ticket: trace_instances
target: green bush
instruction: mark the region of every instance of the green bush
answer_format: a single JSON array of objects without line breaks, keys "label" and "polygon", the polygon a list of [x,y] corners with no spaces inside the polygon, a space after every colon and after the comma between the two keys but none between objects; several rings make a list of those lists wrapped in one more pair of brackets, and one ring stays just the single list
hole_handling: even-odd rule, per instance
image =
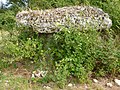
[{"label": "green bush", "polygon": [[42,47],[43,43],[42,45],[42,40],[37,38],[31,38],[33,37],[29,38],[28,36],[25,40],[25,37],[20,38],[21,37],[15,37],[19,39],[14,41],[15,42],[11,41],[7,41],[6,43],[6,47],[5,45],[4,48],[2,52],[2,53],[5,52],[3,53],[9,56],[14,57],[14,61],[21,59],[29,59],[35,61],[39,61],[41,57],[43,52]]},{"label": "green bush", "polygon": [[[57,71],[56,71],[58,75],[57,80],[57,81],[62,80],[60,81],[65,80],[69,77],[72,76],[77,78],[81,81],[79,82],[86,82],[90,76],[94,75],[94,71],[96,75],[103,76],[110,74],[115,74],[119,73],[120,62],[119,61],[120,58],[115,55],[118,55],[120,49],[119,48],[119,47],[114,47],[114,40],[111,38],[107,41],[100,39],[100,33],[99,33],[95,30],[91,30],[83,32],[79,32],[79,29],[74,27],[68,29],[64,28],[63,31],[54,35],[52,40],[51,47],[51,51],[55,66]],[[116,50],[117,48],[119,49],[117,50]],[[90,73],[92,72],[93,74]],[[112,72],[114,73],[111,73]],[[59,77],[60,76],[62,77]]]},{"label": "green bush", "polygon": [[13,11],[7,10],[9,11],[4,11],[0,13],[0,30],[4,30],[8,31],[13,30],[16,25],[15,14]]}]

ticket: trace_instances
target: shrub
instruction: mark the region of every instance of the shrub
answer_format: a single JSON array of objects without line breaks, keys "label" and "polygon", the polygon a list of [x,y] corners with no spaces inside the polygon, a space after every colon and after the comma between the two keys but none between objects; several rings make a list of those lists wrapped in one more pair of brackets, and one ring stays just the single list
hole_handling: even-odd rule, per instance
[{"label": "shrub", "polygon": [[29,59],[34,61],[38,60],[36,61],[40,60],[41,56],[43,52],[42,47],[42,40],[38,38],[34,38],[30,37],[25,38],[25,36],[21,35],[22,37],[23,38],[19,37],[15,37],[18,39],[13,41],[15,42],[11,41],[7,41],[6,44],[6,46],[4,46],[3,52],[5,52],[3,53],[12,57],[14,57],[14,61],[21,59]]},{"label": "shrub", "polygon": [[7,10],[9,11],[5,11],[1,12],[0,19],[0,30],[4,30],[9,31],[14,29],[16,25],[15,17],[15,13],[13,11]]},{"label": "shrub", "polygon": [[[119,61],[119,57],[116,56],[120,49],[118,51],[114,46],[114,40],[110,38],[109,39],[108,41],[105,41],[101,39],[99,34],[96,30],[92,30],[81,32],[79,32],[79,29],[74,27],[72,27],[68,29],[64,28],[63,31],[54,35],[52,40],[51,47],[51,51],[54,62],[55,68],[56,66],[56,71],[58,76],[56,76],[58,82],[60,79],[63,83],[62,79],[63,80],[65,81],[68,77],[72,76],[78,78],[80,82],[86,82],[90,76],[94,75],[105,76],[111,73],[115,75],[115,74],[119,73],[118,67],[119,68],[120,66]],[[91,73],[92,71],[92,75]]]}]

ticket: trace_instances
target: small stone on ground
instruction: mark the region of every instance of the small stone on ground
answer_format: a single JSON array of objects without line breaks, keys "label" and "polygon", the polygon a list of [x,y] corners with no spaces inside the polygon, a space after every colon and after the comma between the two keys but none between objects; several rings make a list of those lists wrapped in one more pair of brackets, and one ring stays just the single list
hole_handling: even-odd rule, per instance
[{"label": "small stone on ground", "polygon": [[107,83],[106,86],[108,87],[112,87],[113,86],[112,83]]},{"label": "small stone on ground", "polygon": [[70,83],[69,82],[68,86],[71,87],[74,85]]},{"label": "small stone on ground", "polygon": [[116,79],[114,80],[117,85],[120,86],[120,80]]},{"label": "small stone on ground", "polygon": [[95,83],[98,83],[98,80],[97,79],[93,79],[94,84]]}]

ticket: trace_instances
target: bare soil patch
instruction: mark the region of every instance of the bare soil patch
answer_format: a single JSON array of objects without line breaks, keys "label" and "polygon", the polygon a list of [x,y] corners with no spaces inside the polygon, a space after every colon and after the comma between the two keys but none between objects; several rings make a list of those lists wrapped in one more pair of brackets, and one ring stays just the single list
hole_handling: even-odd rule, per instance
[{"label": "bare soil patch", "polygon": [[[37,85],[43,88],[39,90],[120,90],[120,86],[117,86],[114,81],[114,78],[108,78],[110,79],[103,77],[105,78],[100,78],[96,79],[99,81],[97,83],[93,82],[93,78],[91,78],[92,82],[93,83],[87,84],[75,84],[71,83],[71,86],[67,85],[66,85],[64,89],[61,89],[55,85],[56,84],[52,82],[47,84],[42,85],[36,84]],[[2,71],[3,73],[6,77],[10,74],[11,74],[15,77],[22,77],[29,81],[31,79],[32,71],[34,70],[34,66],[30,65],[29,64],[26,68],[25,64],[21,63],[22,62],[17,62],[16,64],[16,68],[12,66],[9,66],[11,67],[5,69]],[[107,86],[107,83],[111,83],[113,86],[111,87]],[[35,86],[35,85],[34,83],[33,85],[30,81],[31,87],[32,85]],[[35,89],[31,89],[29,90],[33,90]],[[119,77],[118,79],[120,79]]]}]

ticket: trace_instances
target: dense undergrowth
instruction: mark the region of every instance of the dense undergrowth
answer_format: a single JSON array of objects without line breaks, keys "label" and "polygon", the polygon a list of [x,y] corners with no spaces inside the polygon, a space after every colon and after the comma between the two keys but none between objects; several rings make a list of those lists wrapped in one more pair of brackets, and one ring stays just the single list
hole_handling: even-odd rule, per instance
[{"label": "dense undergrowth", "polygon": [[57,83],[58,85],[63,86],[66,84],[70,77],[72,77],[76,79],[76,81],[84,83],[84,82],[88,82],[90,77],[103,76],[116,76],[120,74],[120,19],[120,14],[119,16],[120,10],[120,1],[118,0],[84,0],[50,0],[52,1],[46,0],[31,0],[29,5],[32,9],[36,9],[41,8],[39,9],[53,8],[65,6],[74,5],[85,4],[99,7],[109,14],[113,22],[113,26],[110,30],[106,30],[105,33],[99,32],[95,30],[90,29],[86,31],[82,31],[77,28],[72,26],[69,28],[62,27],[62,31],[58,33],[52,34],[39,34],[34,32],[28,27],[22,26],[24,27],[17,27],[15,19],[16,12],[21,9],[17,7],[16,8],[12,8],[8,10],[1,10],[0,13],[0,47],[0,69],[2,70],[3,67],[7,67],[8,65],[6,64],[11,64],[14,62],[27,60],[32,61],[42,70],[47,70],[49,74],[45,77],[42,79],[36,81],[41,82],[43,82],[41,83],[53,81]]}]

